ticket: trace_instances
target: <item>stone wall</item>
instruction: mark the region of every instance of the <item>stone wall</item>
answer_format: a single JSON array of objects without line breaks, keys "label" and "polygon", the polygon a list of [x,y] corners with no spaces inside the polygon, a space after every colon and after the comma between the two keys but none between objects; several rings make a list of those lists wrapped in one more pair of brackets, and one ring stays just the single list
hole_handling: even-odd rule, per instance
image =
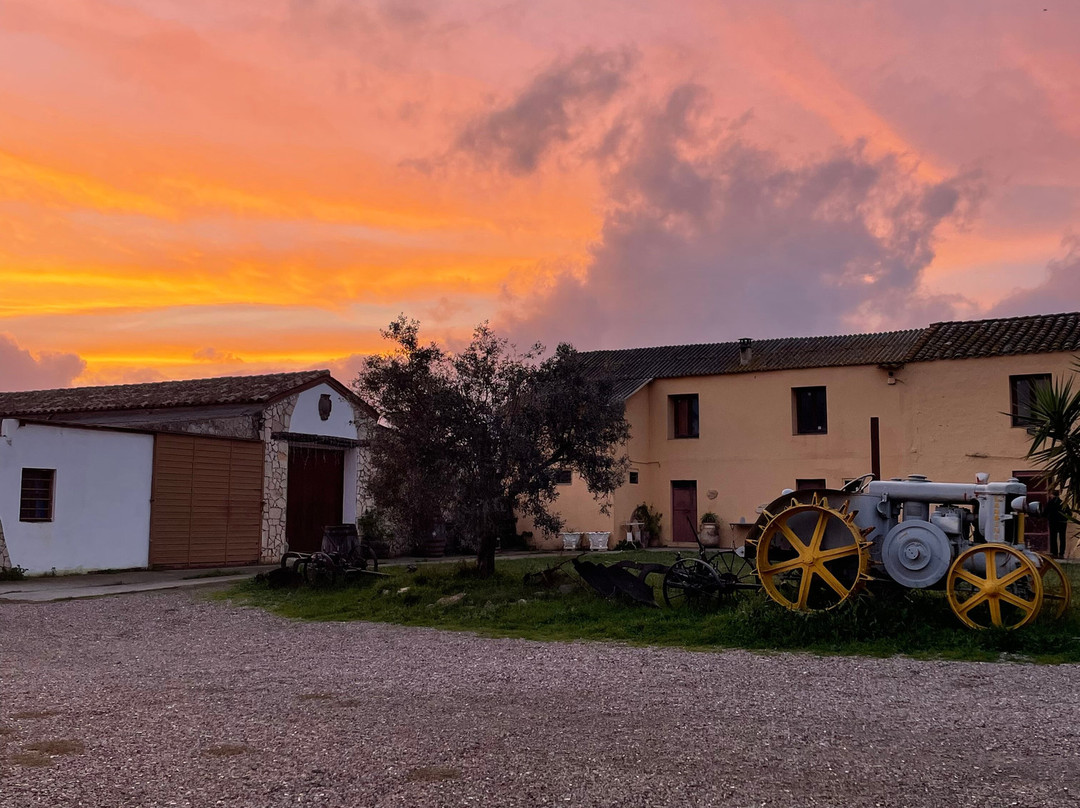
[{"label": "stone wall", "polygon": [[[264,479],[264,505],[261,552],[261,560],[265,563],[276,563],[287,549],[286,518],[288,483],[289,447],[287,440],[274,439],[273,435],[288,432],[292,415],[299,396],[294,394],[265,409],[260,437],[265,445]],[[354,422],[357,426],[357,437],[363,444],[358,448],[355,487],[358,514],[374,504],[367,487],[367,481],[370,476],[370,453],[364,445],[371,422],[370,415],[354,406]]]},{"label": "stone wall", "polygon": [[275,440],[271,435],[287,431],[290,419],[297,400],[297,395],[292,395],[265,409],[261,434],[265,450],[264,475],[264,495],[261,560],[265,563],[276,563],[286,550],[286,512],[288,481],[288,464],[289,458],[288,443],[283,440]]},{"label": "stone wall", "polygon": [[158,422],[141,425],[145,428],[190,434],[245,439],[259,438],[258,432],[254,423],[255,419],[251,416],[233,416],[229,417],[178,420],[166,422]]},{"label": "stone wall", "polygon": [[12,566],[9,554],[5,542],[2,523],[0,523],[0,570],[10,569]]},{"label": "stone wall", "polygon": [[364,411],[354,406],[354,422],[357,426],[357,437],[360,442],[357,452],[357,477],[356,481],[357,515],[362,514],[365,510],[375,506],[374,500],[368,488],[368,481],[371,476],[371,454],[366,444],[369,436],[369,432],[374,426],[371,417]]},{"label": "stone wall", "polygon": [[220,407],[184,408],[180,411],[167,410],[163,411],[112,412],[77,414],[65,414],[54,419],[70,423],[87,424],[102,426],[122,426],[127,428],[244,439],[256,439],[260,437],[259,425],[260,415],[257,411],[253,414],[250,405],[243,408],[233,407],[224,409]]}]

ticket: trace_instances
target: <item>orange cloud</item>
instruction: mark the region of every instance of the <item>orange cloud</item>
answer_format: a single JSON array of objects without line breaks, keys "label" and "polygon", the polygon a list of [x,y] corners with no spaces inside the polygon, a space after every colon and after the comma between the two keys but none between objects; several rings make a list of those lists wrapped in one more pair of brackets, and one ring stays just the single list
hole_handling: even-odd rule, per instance
[{"label": "orange cloud", "polygon": [[[772,0],[740,5],[697,2],[676,8],[596,0],[585,15],[569,0],[498,8],[456,0],[433,6],[314,0],[305,3],[195,0],[166,4],[119,0],[9,0],[0,30],[0,110],[0,327],[34,350],[76,354],[89,363],[82,380],[324,365],[379,348],[377,329],[400,311],[433,319],[452,340],[514,298],[594,274],[611,234],[613,207],[631,215],[668,176],[642,174],[636,198],[617,193],[631,134],[676,85],[704,84],[712,105],[701,114],[795,168],[837,146],[863,140],[869,158],[898,154],[925,184],[949,178],[971,156],[1013,183],[1053,183],[1063,192],[1056,222],[1011,222],[1000,196],[989,195],[990,225],[935,231],[936,258],[925,273],[928,288],[961,293],[973,271],[986,270],[984,289],[1004,288],[1021,265],[1039,271],[1058,246],[1072,191],[1080,201],[1080,150],[1070,16],[1063,12],[1055,28],[997,8],[976,12],[980,26],[965,34],[964,15],[919,39],[920,10],[886,3],[861,6],[850,23],[833,24],[847,14]],[[1001,120],[993,147],[979,153],[985,131],[951,114],[951,102],[1005,64],[1028,76],[1023,120]],[[710,159],[717,142],[706,137],[682,145],[688,166]],[[1044,154],[1023,157],[1026,133],[1053,130]],[[510,171],[505,156],[508,136],[536,146]],[[893,103],[894,72],[918,104]],[[966,55],[961,79],[948,74],[954,46]],[[711,267],[727,243],[701,250],[701,264]],[[619,270],[618,280],[633,298],[638,278]],[[934,50],[936,70],[922,70],[922,45]],[[963,148],[944,148],[938,130],[954,132]],[[867,225],[888,230],[890,211]],[[671,251],[648,262],[662,273]],[[890,30],[906,13],[911,28]],[[1011,31],[1003,42],[988,34]]]},{"label": "orange cloud", "polygon": [[746,16],[724,16],[717,26],[734,26],[739,34],[726,36],[726,41],[738,48],[741,60],[753,71],[787,95],[792,101],[823,119],[842,140],[850,142],[864,139],[872,156],[898,155],[917,163],[917,175],[925,181],[938,182],[950,175],[951,171],[920,151],[898,131],[895,125],[862,98],[817,55],[814,48],[789,20],[776,11],[763,7]]}]

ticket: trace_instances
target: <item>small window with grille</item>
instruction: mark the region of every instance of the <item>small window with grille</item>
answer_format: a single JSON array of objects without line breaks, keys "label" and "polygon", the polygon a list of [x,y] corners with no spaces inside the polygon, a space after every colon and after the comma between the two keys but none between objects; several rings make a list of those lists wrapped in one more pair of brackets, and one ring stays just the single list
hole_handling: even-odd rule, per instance
[{"label": "small window with grille", "polygon": [[793,420],[794,434],[826,434],[828,430],[826,387],[822,386],[792,388]]},{"label": "small window with grille", "polygon": [[22,471],[20,501],[20,521],[29,522],[45,522],[53,520],[55,469],[24,468]]},{"label": "small window with grille", "polygon": [[1051,383],[1051,374],[1010,375],[1010,390],[1012,426],[1017,427],[1027,427],[1032,424],[1031,417],[1036,391],[1041,388],[1049,387]]},{"label": "small window with grille", "polygon": [[699,438],[699,403],[697,394],[687,394],[669,396],[671,428],[671,437],[676,439]]},{"label": "small window with grille", "polygon": [[555,473],[555,482],[559,485],[568,485],[572,484],[572,471],[568,467],[563,469],[557,469]]}]

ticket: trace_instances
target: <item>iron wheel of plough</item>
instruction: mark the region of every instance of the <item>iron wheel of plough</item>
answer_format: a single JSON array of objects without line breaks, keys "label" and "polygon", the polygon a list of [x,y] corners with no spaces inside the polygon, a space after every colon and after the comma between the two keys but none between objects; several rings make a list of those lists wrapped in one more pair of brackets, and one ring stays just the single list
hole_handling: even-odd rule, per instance
[{"label": "iron wheel of plough", "polygon": [[737,553],[733,550],[726,550],[717,553],[708,560],[719,576],[721,584],[721,596],[732,597],[739,589],[760,589],[760,584],[752,564],[744,556]]},{"label": "iron wheel of plough", "polygon": [[332,558],[324,552],[316,552],[304,561],[302,574],[305,582],[312,587],[330,587],[336,583],[338,569]]},{"label": "iron wheel of plough", "polygon": [[722,582],[719,574],[710,564],[697,558],[684,558],[676,561],[665,574],[662,586],[665,602],[672,607],[684,604],[695,609],[705,610],[716,606],[721,598]]}]

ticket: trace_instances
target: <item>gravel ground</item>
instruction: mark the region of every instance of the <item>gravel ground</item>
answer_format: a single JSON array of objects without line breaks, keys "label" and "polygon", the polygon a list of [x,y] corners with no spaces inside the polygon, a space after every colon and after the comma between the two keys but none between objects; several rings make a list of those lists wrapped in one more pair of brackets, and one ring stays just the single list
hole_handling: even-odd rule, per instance
[{"label": "gravel ground", "polygon": [[[464,634],[372,624],[300,624],[254,610],[205,600],[201,594],[171,592],[44,604],[0,604],[0,806],[388,806],[467,805],[744,806],[1080,806],[1080,666],[1040,666],[725,653],[484,639]],[[42,741],[69,741],[35,753],[31,748]]]}]

